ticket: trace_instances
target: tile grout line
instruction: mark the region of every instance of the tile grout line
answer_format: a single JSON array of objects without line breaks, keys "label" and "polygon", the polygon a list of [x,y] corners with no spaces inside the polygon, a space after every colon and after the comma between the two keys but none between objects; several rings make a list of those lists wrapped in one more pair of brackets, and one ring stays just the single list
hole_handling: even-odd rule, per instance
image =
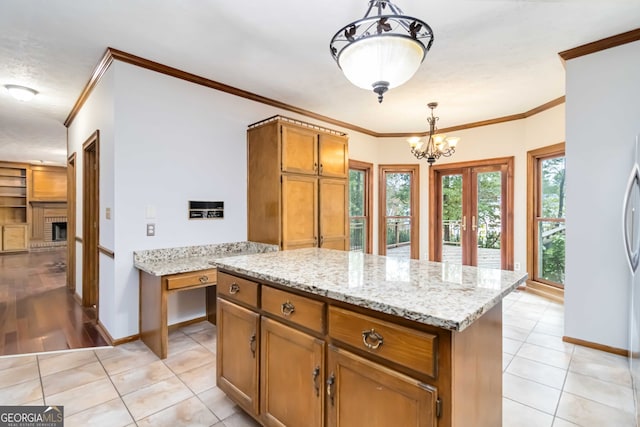
[{"label": "tile grout line", "polygon": [[[124,400],[122,395],[116,386],[111,377],[111,376],[106,369],[102,361],[94,349],[93,351],[94,355],[100,364],[106,375],[112,385],[124,407],[126,408],[127,412],[130,416],[133,421],[134,425],[138,426],[137,420],[135,418]],[[94,406],[100,406],[96,405]]]}]

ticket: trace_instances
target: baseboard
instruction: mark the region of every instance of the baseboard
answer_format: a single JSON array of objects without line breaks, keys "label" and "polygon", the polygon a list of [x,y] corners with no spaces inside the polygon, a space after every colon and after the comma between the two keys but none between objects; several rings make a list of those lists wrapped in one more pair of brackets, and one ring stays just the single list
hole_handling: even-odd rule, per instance
[{"label": "baseboard", "polygon": [[526,285],[526,291],[546,298],[564,304],[564,291],[563,289],[541,283],[527,280]]},{"label": "baseboard", "polygon": [[207,316],[202,316],[200,317],[181,322],[170,325],[168,327],[169,332],[171,332],[183,327],[196,323],[202,322],[207,320]]},{"label": "baseboard", "polygon": [[627,357],[629,356],[629,350],[617,348],[601,344],[591,342],[579,339],[566,336],[563,336],[562,339],[565,342],[582,346],[622,356]]},{"label": "baseboard", "polygon": [[76,302],[82,307],[82,299],[78,294],[77,292],[74,292],[73,297]]},{"label": "baseboard", "polygon": [[108,344],[112,346],[116,346],[130,342],[135,341],[139,339],[139,335],[137,334],[122,338],[114,339],[109,333],[103,324],[98,320],[96,326],[98,331]]}]

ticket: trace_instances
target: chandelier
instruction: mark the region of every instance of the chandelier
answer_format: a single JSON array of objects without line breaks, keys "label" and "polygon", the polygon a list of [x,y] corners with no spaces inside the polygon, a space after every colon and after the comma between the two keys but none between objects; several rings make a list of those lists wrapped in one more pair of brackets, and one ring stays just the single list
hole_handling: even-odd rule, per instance
[{"label": "chandelier", "polygon": [[438,106],[438,102],[432,102],[427,105],[431,110],[431,116],[426,118],[430,126],[426,143],[422,142],[421,137],[413,137],[408,140],[412,153],[416,158],[421,159],[426,158],[430,167],[438,159],[442,156],[449,157],[455,152],[455,148],[460,138],[451,136],[447,137],[446,135],[436,134],[437,128],[436,123],[440,118],[434,116],[433,110]]},{"label": "chandelier", "polygon": [[402,85],[415,74],[432,44],[434,38],[432,29],[428,24],[419,19],[403,15],[402,11],[389,0],[370,0],[368,9],[363,18],[355,21],[341,28],[332,38],[330,44],[331,53],[348,80],[356,86],[365,89],[372,89],[378,96],[378,101],[382,102],[384,93],[389,89]]}]

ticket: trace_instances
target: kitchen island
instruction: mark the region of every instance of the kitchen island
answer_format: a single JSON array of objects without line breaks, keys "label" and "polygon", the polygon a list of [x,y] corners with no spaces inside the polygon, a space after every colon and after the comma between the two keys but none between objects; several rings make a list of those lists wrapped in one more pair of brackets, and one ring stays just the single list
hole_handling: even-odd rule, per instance
[{"label": "kitchen island", "polygon": [[213,260],[218,269],[217,356],[217,384],[226,394],[264,426],[365,426],[369,427],[398,426],[494,427],[502,425],[502,299],[526,279],[526,274],[497,270],[313,248]]}]

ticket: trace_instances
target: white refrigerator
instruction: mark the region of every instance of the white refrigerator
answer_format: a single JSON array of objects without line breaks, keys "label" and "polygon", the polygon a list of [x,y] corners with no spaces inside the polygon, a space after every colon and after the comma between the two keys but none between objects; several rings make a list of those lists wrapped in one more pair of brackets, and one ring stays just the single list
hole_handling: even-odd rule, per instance
[{"label": "white refrigerator", "polygon": [[640,271],[639,267],[640,261],[640,167],[639,136],[636,136],[634,160],[626,187],[623,209],[623,238],[629,266],[631,270],[631,279],[630,283],[631,289],[629,329],[629,361],[634,393],[636,413],[636,425],[640,427],[640,408],[639,401],[640,375]]}]

